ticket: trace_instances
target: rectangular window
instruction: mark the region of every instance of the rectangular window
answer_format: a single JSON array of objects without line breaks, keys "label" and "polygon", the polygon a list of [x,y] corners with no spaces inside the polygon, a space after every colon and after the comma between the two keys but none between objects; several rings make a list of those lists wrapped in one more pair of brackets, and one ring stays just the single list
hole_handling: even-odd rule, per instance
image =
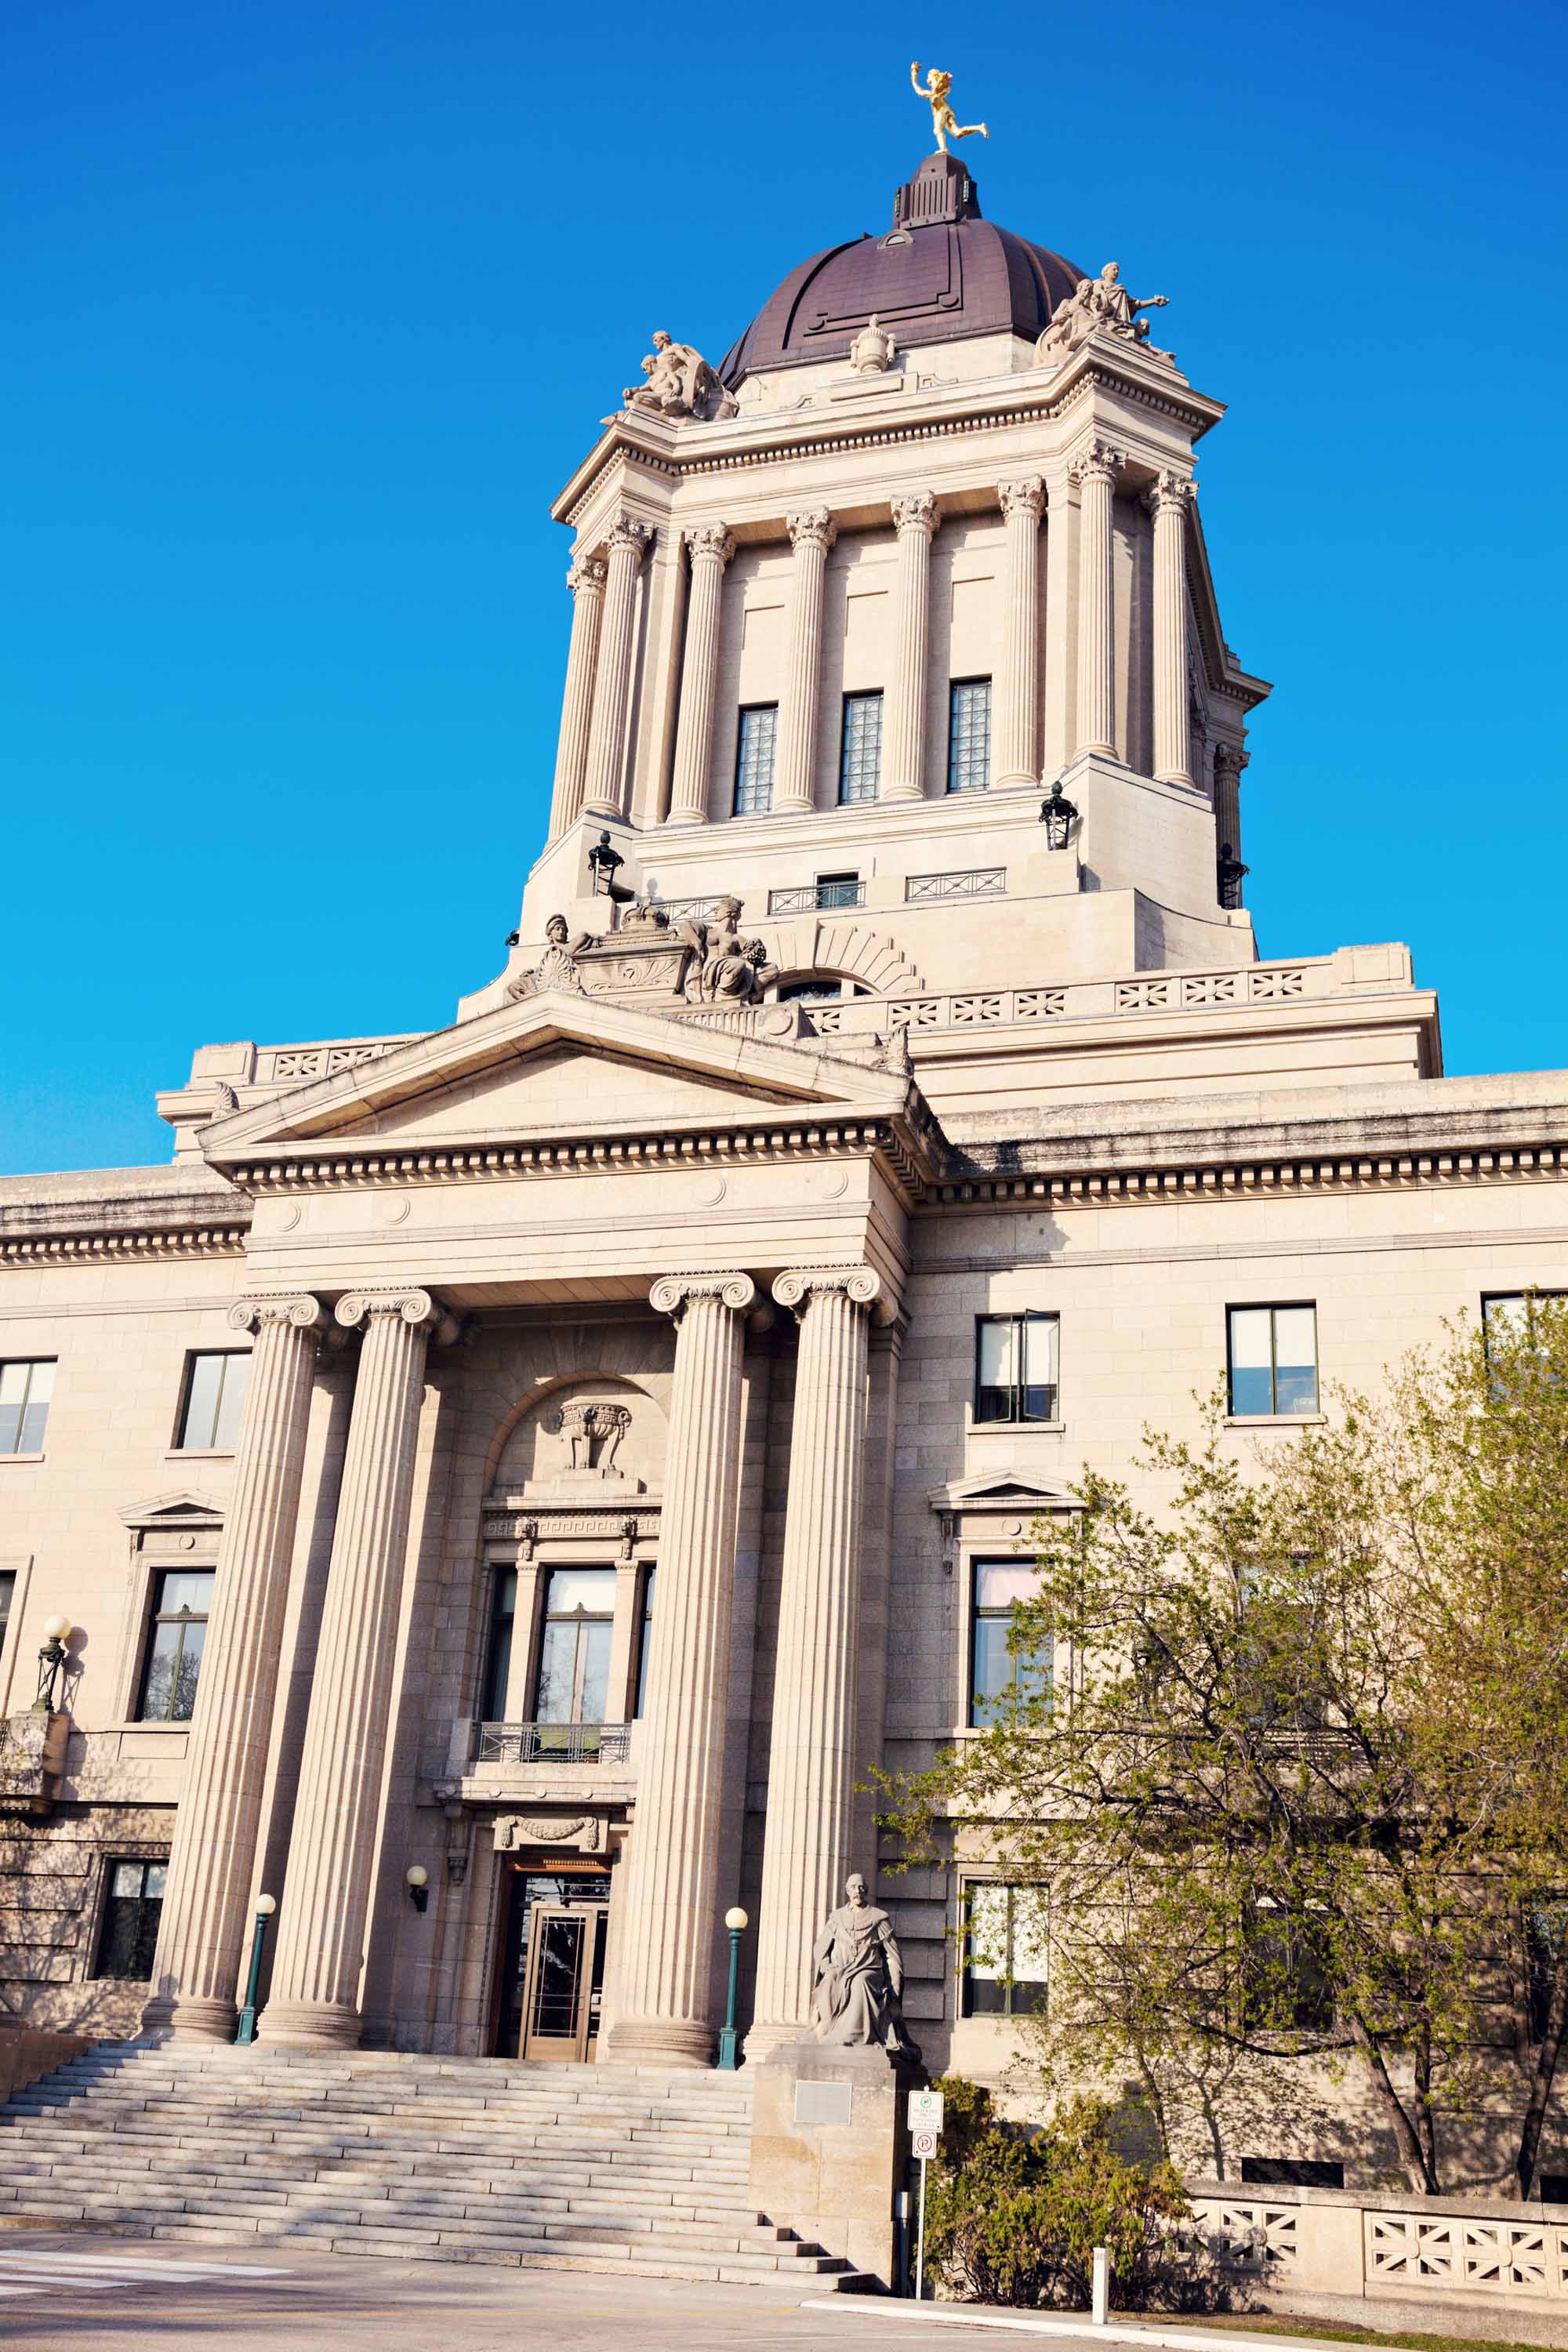
[{"label": "rectangular window", "polygon": [[1034,1594],[1037,1574],[1033,1561],[1014,1557],[973,1562],[971,1726],[983,1727],[1005,1716],[1016,1694],[1049,1693],[1052,1678],[1051,1659],[1016,1657],[1008,1648],[1016,1605]]},{"label": "rectangular window", "polygon": [[167,1873],[166,1863],[140,1860],[112,1860],[108,1864],[109,1880],[99,1947],[96,1976],[143,1981],[151,1980]]},{"label": "rectangular window", "polygon": [[1243,2184],[1342,2189],[1345,2187],[1343,2161],[1264,2157],[1241,2158],[1240,2175]]},{"label": "rectangular window", "polygon": [[990,779],[991,682],[990,677],[952,681],[950,689],[948,787],[950,793],[987,790]]},{"label": "rectangular window", "polygon": [[1526,1987],[1529,2037],[1531,2044],[1540,2044],[1546,2035],[1552,1990],[1564,1936],[1568,1931],[1568,1905],[1560,1900],[1550,1900],[1534,1905],[1526,1916]]},{"label": "rectangular window", "polygon": [[639,1643],[637,1681],[635,1714],[638,1720],[642,1717],[645,1708],[652,1633],[656,1569],[649,1566],[644,1576],[643,1606]]},{"label": "rectangular window", "polygon": [[1315,1308],[1312,1305],[1232,1307],[1228,1311],[1228,1389],[1230,1414],[1239,1417],[1312,1414],[1318,1411],[1318,1371]]},{"label": "rectangular window", "polygon": [[1012,1316],[980,1318],[977,1323],[974,1418],[976,1424],[1054,1421],[1058,1418],[1059,1318],[1053,1313],[1028,1313]]},{"label": "rectangular window", "polygon": [[250,1358],[248,1350],[195,1353],[188,1357],[184,1403],[177,1443],[177,1449],[232,1453],[236,1448],[249,1372]]},{"label": "rectangular window", "polygon": [[136,1718],[144,1721],[187,1721],[192,1717],[215,1579],[212,1570],[174,1570],[160,1572],[154,1587],[153,1613]]},{"label": "rectangular window", "polygon": [[1533,1303],[1540,1300],[1563,1298],[1568,1294],[1561,1290],[1549,1290],[1533,1286],[1526,1292],[1483,1295],[1481,1301],[1483,1329],[1530,1328]]},{"label": "rectangular window", "polygon": [[881,750],[883,696],[879,691],[847,694],[843,698],[839,787],[839,804],[876,802],[879,792]]},{"label": "rectangular window", "polygon": [[739,716],[734,793],[734,814],[739,816],[764,813],[771,809],[776,747],[778,709],[777,704],[742,708]]},{"label": "rectangular window", "polygon": [[55,1359],[0,1362],[0,1455],[35,1454],[42,1450],[56,1365]]},{"label": "rectangular window", "polygon": [[552,1570],[547,1589],[534,1717],[539,1724],[602,1724],[605,1719],[616,1584],[615,1570],[566,1568]]},{"label": "rectangular window", "polygon": [[4,1655],[15,1599],[16,1574],[14,1570],[0,1571],[0,1658]]},{"label": "rectangular window", "polygon": [[1047,1940],[1043,1895],[1036,1889],[988,1884],[971,1884],[965,1891],[966,1930],[964,1946],[963,2013],[967,2016],[1022,2014],[1044,2010],[1047,1986]]},{"label": "rectangular window", "polygon": [[814,888],[815,906],[819,910],[839,910],[859,907],[863,898],[863,887],[858,872],[826,874],[818,877]]},{"label": "rectangular window", "polygon": [[1264,2027],[1289,2027],[1304,2032],[1327,2032],[1334,2026],[1335,2004],[1332,1985],[1301,1926],[1273,1904],[1260,1904],[1247,1923],[1246,1947],[1248,2022]]},{"label": "rectangular window", "polygon": [[504,1721],[513,1641],[518,1581],[516,1570],[496,1570],[492,1583],[490,1612],[481,1696],[481,1720],[499,1723]]}]

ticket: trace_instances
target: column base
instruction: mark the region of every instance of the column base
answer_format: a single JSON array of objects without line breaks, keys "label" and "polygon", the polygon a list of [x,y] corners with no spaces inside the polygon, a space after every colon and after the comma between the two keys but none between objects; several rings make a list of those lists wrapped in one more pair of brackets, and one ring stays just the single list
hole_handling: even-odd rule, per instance
[{"label": "column base", "polygon": [[1018,767],[1008,771],[993,779],[991,788],[994,790],[1026,787],[1038,790],[1040,783],[1039,776],[1027,768]]},{"label": "column base", "polygon": [[236,2002],[209,1997],[161,1997],[148,2003],[142,2014],[142,2030],[169,2033],[175,2042],[199,2042],[212,2043],[233,2043],[239,2016]]},{"label": "column base", "polygon": [[877,797],[879,804],[921,802],[926,796],[923,788],[915,782],[907,781],[890,783],[879,791]]},{"label": "column base", "polygon": [[1153,781],[1190,791],[1194,789],[1194,779],[1185,772],[1155,770]]},{"label": "column base", "polygon": [[816,2042],[809,2024],[802,2021],[759,2021],[752,2023],[746,2035],[743,2049],[744,2061],[751,2065],[772,2055],[774,2051],[787,2045],[823,2047]]},{"label": "column base", "polygon": [[715,2056],[715,2037],[710,2027],[695,2021],[650,2017],[626,2017],[614,2021],[608,2039],[609,2055],[614,2062],[698,2069],[712,2068]]},{"label": "column base", "polygon": [[1079,744],[1071,758],[1073,762],[1089,756],[1100,756],[1120,761],[1121,755],[1116,745],[1102,740]]},{"label": "column base", "polygon": [[680,809],[672,808],[662,822],[666,827],[691,826],[710,823],[707,811],[684,808]]},{"label": "column base", "polygon": [[310,2002],[273,2003],[268,2005],[258,2020],[258,2037],[272,2046],[301,2047],[357,2048],[361,2044],[363,2022],[359,2011],[347,2005]]}]

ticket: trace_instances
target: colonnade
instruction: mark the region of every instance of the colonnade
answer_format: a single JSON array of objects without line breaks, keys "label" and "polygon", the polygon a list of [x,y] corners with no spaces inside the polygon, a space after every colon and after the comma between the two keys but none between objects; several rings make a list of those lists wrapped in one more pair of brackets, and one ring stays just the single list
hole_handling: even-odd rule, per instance
[{"label": "colonnade", "polygon": [[[1114,499],[1128,453],[1096,436],[1048,479],[1037,472],[1001,480],[994,493],[1005,527],[993,700],[993,784],[1031,786],[1040,780],[1039,524],[1065,536],[1073,502],[1078,509],[1077,665],[1074,722],[1067,736],[1069,755],[1117,756]],[[582,813],[625,814],[637,572],[654,533],[647,524],[622,515],[608,527],[601,551],[579,559],[567,574],[574,607],[550,835],[557,839]],[[942,517],[935,494],[916,490],[890,501],[897,549],[890,674],[884,688],[883,766],[879,799],[920,800],[945,781],[927,775],[931,547]],[[821,697],[826,564],[838,529],[829,508],[793,510],[784,520],[793,555],[773,811],[804,813],[816,805],[816,752]],[[715,520],[686,533],[690,569],[681,670],[682,680],[668,822],[689,826],[707,821],[714,745],[723,577],[736,544],[729,526]],[[1153,775],[1165,782],[1193,782],[1187,688],[1186,520],[1194,495],[1190,478],[1164,470],[1141,494],[1152,520]]]},{"label": "colonnade", "polygon": [[[395,1705],[394,1675],[427,1349],[458,1327],[427,1290],[402,1288],[345,1296],[332,1318],[309,1295],[240,1301],[230,1321],[256,1334],[248,1389],[146,2022],[188,2039],[231,2040],[247,1945],[317,1340],[328,1322],[363,1332],[291,1829],[265,2038],[288,2046],[353,2046],[361,2035],[360,1990],[378,1863],[378,1813]],[[614,2054],[665,2063],[704,2064],[711,2058],[710,1964],[720,1895],[726,1717],[743,1430],[742,1353],[757,1286],[739,1272],[661,1277],[650,1303],[677,1324],[659,1573],[633,1834]],[[773,1283],[773,1300],[800,1320],[775,1667],[753,2054],[803,2031],[809,2012],[811,1940],[850,1867],[857,1749],[855,1709],[869,1328],[883,1301],[881,1279],[868,1267],[793,1268]]]}]

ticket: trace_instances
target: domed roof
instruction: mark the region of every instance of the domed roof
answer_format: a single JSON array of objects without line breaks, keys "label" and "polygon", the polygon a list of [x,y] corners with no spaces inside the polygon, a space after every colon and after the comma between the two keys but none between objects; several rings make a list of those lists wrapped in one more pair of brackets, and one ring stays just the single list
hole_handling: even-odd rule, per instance
[{"label": "domed roof", "polygon": [[812,255],[787,276],[730,352],[718,372],[728,388],[759,370],[843,358],[871,315],[904,347],[1008,331],[1032,341],[1043,331],[1058,301],[1071,295],[1084,273],[1062,256],[984,220],[974,184],[956,157],[931,155],[894,197],[894,227],[880,238],[867,235]]}]

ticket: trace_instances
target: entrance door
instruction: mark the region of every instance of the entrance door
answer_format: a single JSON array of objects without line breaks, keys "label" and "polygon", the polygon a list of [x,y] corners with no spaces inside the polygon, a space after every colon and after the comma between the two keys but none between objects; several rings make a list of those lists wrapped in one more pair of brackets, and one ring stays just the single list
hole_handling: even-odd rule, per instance
[{"label": "entrance door", "polygon": [[538,1902],[531,1909],[520,2055],[524,2059],[584,2060],[597,2031],[602,1989],[607,1905],[588,1903],[571,1906]]}]

